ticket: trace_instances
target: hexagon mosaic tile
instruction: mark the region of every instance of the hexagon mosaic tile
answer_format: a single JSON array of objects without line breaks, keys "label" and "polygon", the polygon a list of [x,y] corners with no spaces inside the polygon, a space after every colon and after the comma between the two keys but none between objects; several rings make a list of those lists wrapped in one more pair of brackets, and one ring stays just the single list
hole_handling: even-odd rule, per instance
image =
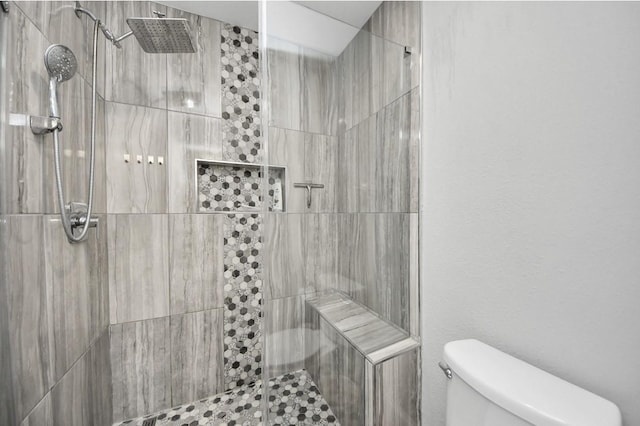
[{"label": "hexagon mosaic tile", "polygon": [[259,51],[258,34],[253,31],[236,26],[225,24],[221,30],[222,102],[223,134],[223,152],[226,159],[251,163],[260,162],[262,157],[260,107],[260,100],[261,94],[259,70]]},{"label": "hexagon mosaic tile", "polygon": [[[246,385],[238,389],[160,412],[114,424],[114,426],[191,426],[206,425],[229,426],[260,426],[264,424],[262,417],[263,401],[262,382],[258,381],[253,385]],[[308,373],[304,369],[294,372],[285,374],[269,380],[268,402],[269,412],[267,423],[271,426],[300,425],[341,425]]]},{"label": "hexagon mosaic tile", "polygon": [[269,407],[269,424],[274,426],[295,425],[339,425],[337,418],[308,373],[304,369],[295,372],[282,375],[269,381],[268,403]]},{"label": "hexagon mosaic tile", "polygon": [[226,218],[224,226],[224,276],[225,280],[223,313],[224,331],[224,373],[225,389],[230,390],[261,379],[262,341],[263,267],[262,262],[262,217],[257,214],[231,214]]},{"label": "hexagon mosaic tile", "polygon": [[[198,212],[228,211],[258,211],[262,208],[263,190],[262,168],[254,166],[241,167],[208,162],[198,161]],[[268,205],[270,211],[283,211],[283,202],[284,172],[282,168],[269,168],[269,180]]]},{"label": "hexagon mosaic tile", "polygon": [[[225,389],[230,390],[247,385],[261,379],[262,345],[262,256],[261,217],[256,214],[238,214],[229,216],[225,222],[224,258],[224,377]],[[233,162],[258,163],[262,160],[259,59],[259,46],[257,32],[224,23],[221,29],[222,144],[224,158]],[[261,173],[259,168],[221,167],[205,167],[203,163],[198,169],[198,210],[202,212],[217,211],[259,210],[262,206],[263,192],[260,187]],[[273,195],[280,194],[282,185],[274,179],[271,185],[270,209],[274,207]]]}]

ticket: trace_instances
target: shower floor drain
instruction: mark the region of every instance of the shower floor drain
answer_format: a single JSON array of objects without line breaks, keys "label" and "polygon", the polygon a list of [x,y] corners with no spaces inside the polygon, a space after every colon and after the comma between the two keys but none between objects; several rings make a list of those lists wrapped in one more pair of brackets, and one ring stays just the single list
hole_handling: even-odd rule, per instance
[{"label": "shower floor drain", "polygon": [[142,422],[142,426],[155,426],[156,424],[157,417],[153,417],[153,418],[146,419]]}]

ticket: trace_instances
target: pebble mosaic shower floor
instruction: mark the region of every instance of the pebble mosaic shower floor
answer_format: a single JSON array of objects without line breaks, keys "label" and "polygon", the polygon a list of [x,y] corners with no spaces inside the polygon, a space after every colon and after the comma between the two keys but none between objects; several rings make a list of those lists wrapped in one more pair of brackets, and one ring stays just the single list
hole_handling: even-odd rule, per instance
[{"label": "pebble mosaic shower floor", "polygon": [[[116,423],[113,426],[192,426],[205,425],[228,426],[263,426],[261,409],[262,395],[262,382],[256,382],[218,395],[145,416]],[[285,374],[269,380],[269,426],[302,425],[340,425],[328,404],[305,369]]]}]

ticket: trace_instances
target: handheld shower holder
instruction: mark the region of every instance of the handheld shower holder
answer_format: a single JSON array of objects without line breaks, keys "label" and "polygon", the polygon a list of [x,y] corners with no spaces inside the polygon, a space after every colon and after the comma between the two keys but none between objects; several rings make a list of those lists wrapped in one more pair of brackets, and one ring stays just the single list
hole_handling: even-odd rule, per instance
[{"label": "handheld shower holder", "polygon": [[63,127],[61,119],[58,117],[29,116],[29,126],[33,134],[38,135],[43,135],[51,133],[55,131],[62,131]]},{"label": "handheld shower holder", "polygon": [[34,135],[43,135],[51,133],[55,131],[62,131],[63,127],[61,119],[59,117],[47,116],[49,117],[41,116],[32,116],[24,114],[9,113],[9,125],[20,127],[29,127]]}]

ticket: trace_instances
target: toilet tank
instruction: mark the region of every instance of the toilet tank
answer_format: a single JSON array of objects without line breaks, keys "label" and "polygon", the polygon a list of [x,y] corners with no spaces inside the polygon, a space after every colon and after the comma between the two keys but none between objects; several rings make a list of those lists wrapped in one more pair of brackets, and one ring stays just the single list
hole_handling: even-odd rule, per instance
[{"label": "toilet tank", "polygon": [[447,391],[447,426],[523,426],[527,425],[546,426],[621,426],[621,416],[618,407],[611,402],[485,344],[474,339],[449,342],[444,347],[444,360],[451,373]]}]

